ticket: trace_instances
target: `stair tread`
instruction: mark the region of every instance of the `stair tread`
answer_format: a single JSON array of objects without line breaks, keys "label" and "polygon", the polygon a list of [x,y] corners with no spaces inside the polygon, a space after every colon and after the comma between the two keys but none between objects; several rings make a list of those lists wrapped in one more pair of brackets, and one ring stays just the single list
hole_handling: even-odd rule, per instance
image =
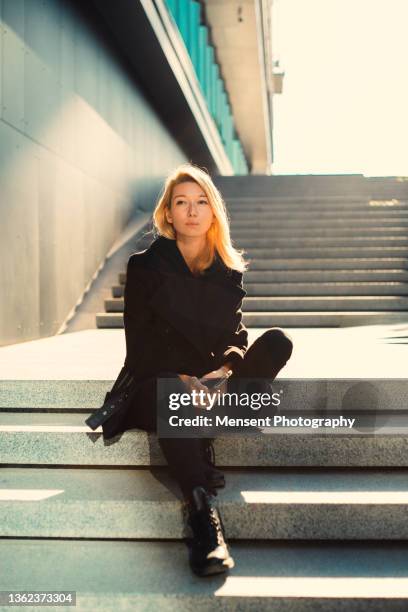
[{"label": "stair tread", "polygon": [[[245,315],[255,314],[275,316],[284,315],[292,316],[307,315],[322,315],[332,316],[333,314],[342,315],[355,315],[360,316],[367,315],[371,316],[380,315],[391,315],[403,314],[403,311],[399,312],[397,311],[391,312],[387,310],[383,311],[365,311],[361,310],[353,311],[347,311],[335,310],[333,311],[274,311],[270,313],[266,312],[260,312],[246,311]],[[117,312],[108,313],[106,312],[99,313],[95,315],[102,318],[110,318],[119,319],[123,318],[123,313]]]},{"label": "stair tread", "polygon": [[[399,599],[404,600],[408,597],[408,581],[406,563],[408,544],[403,542],[327,542],[323,543],[259,541],[255,542],[233,541],[230,547],[236,565],[228,574],[205,580],[192,574],[188,565],[188,549],[182,541],[106,541],[50,539],[7,539],[0,542],[0,550],[4,565],[2,572],[3,589],[18,590],[34,584],[37,590],[48,591],[51,583],[55,590],[76,589],[78,608],[92,610],[137,610],[158,609],[164,612],[171,612],[176,609],[191,612],[201,609],[241,611],[266,610],[304,610],[323,609],[328,612],[344,610],[346,601],[349,612],[361,610],[380,612],[387,605],[397,606]],[[294,607],[294,601],[299,601],[299,606]]]},{"label": "stair tread", "polygon": [[[375,468],[352,470],[345,468],[272,468],[241,468],[233,469],[223,468],[226,478],[226,486],[219,501],[221,507],[230,504],[244,506],[256,504],[319,504],[323,505],[345,503],[350,505],[367,503],[392,504],[408,502],[408,468],[384,469]],[[154,474],[150,468],[129,469],[97,468],[76,469],[72,468],[3,467],[0,485],[0,501],[12,501],[18,503],[30,501],[43,504],[57,504],[82,501],[172,502],[179,505],[181,499],[172,492],[178,490],[166,470],[157,469]]]},{"label": "stair tread", "polygon": [[[235,435],[221,434],[217,436],[214,445],[217,465],[233,467],[312,466],[408,466],[408,456],[406,452],[408,435],[406,411],[401,402],[399,417],[395,414],[389,423],[384,411],[368,429],[359,428],[354,431],[346,428],[339,434],[327,429],[323,432],[318,430],[296,433],[283,431],[284,436],[276,430],[272,433],[263,435],[239,433]],[[135,466],[166,465],[156,434],[150,434],[135,428],[124,433],[120,438],[120,445],[104,441],[101,428],[91,431],[84,422],[89,414],[9,413],[0,414],[0,459],[3,464],[16,465],[94,465]],[[300,416],[302,412],[287,412],[290,417]],[[398,394],[396,390],[395,400],[389,406],[394,409]]]},{"label": "stair tread", "polygon": [[[341,469],[279,468],[255,469],[224,470],[227,483],[218,501],[226,531],[232,538],[255,539],[408,539],[408,530],[405,515],[408,498],[408,468],[388,469]],[[97,469],[4,467],[2,471],[0,491],[0,537],[80,537],[85,531],[88,537],[172,539],[182,539],[187,533],[182,516],[183,498],[177,484],[169,475],[167,470],[146,468],[117,470],[111,468]]]}]

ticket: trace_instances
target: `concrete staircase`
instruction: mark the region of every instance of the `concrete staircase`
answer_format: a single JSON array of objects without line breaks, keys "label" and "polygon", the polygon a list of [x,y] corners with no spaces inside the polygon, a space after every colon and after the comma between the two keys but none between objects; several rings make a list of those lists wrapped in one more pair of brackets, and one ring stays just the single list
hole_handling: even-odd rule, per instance
[{"label": "concrete staircase", "polygon": [[[404,381],[388,381],[387,392],[392,401],[381,402],[382,407],[400,418],[392,423],[382,416],[373,424],[340,435],[328,433],[219,437],[215,442],[216,463],[225,470],[227,485],[219,494],[219,505],[236,565],[230,575],[201,580],[190,573],[179,490],[168,474],[156,437],[137,430],[126,432],[117,443],[104,443],[101,431],[93,432],[83,423],[92,410],[100,406],[113,380],[2,380],[0,391],[0,590],[76,590],[78,610],[243,611],[406,611],[408,606],[408,432],[404,413],[407,397]],[[338,193],[326,178],[324,199],[319,199],[306,181],[274,183],[275,195],[267,198],[260,192],[269,181],[247,180],[254,193],[251,206],[262,207],[255,216],[247,214],[248,201],[242,184],[225,181],[234,241],[254,254],[246,280],[245,320],[248,325],[342,325],[406,317],[407,254],[394,257],[365,246],[363,238],[404,237],[406,217],[405,204],[381,205],[380,217],[358,190],[362,181],[351,179],[342,186],[360,194]],[[120,326],[125,277],[122,271],[107,304],[108,313],[98,314],[98,325]],[[321,398],[339,394],[344,381],[332,382],[329,395],[324,382],[314,381],[312,390],[322,410]],[[302,413],[310,380],[294,405]],[[395,246],[391,239],[386,249],[408,249],[403,243]],[[358,403],[346,406],[348,414],[363,407]],[[311,346],[310,359],[327,360],[327,355],[314,355]],[[335,331],[315,329],[314,335]],[[389,197],[383,185],[382,199]]]},{"label": "concrete staircase", "polygon": [[[399,198],[375,199],[371,196],[366,182],[354,182],[355,193],[347,193],[353,185],[352,179],[330,181],[330,177],[302,177],[301,182],[285,177],[251,177],[237,193],[237,183],[241,177],[218,179],[228,207],[234,244],[245,251],[250,264],[244,283],[247,294],[243,304],[244,322],[249,327],[332,327],[353,325],[404,322],[408,317],[408,196],[394,185]],[[123,327],[123,287],[126,275],[120,274],[118,284],[112,287],[112,297],[105,299],[105,313],[97,313],[97,327]],[[333,193],[336,184],[338,193]]]},{"label": "concrete staircase", "polygon": [[[190,574],[184,537],[181,502],[177,488],[169,478],[156,437],[137,430],[126,432],[118,444],[104,444],[100,432],[87,429],[83,421],[93,408],[99,406],[111,381],[11,381],[1,383],[0,461],[2,465],[0,495],[0,545],[3,589],[76,589],[78,610],[198,610],[406,610],[408,593],[408,525],[405,514],[408,501],[408,455],[406,427],[394,432],[386,426],[371,437],[360,432],[341,435],[306,434],[223,437],[215,441],[217,463],[225,468],[227,486],[218,499],[236,565],[230,576],[203,580]],[[402,384],[395,383],[395,395],[403,393]]]}]

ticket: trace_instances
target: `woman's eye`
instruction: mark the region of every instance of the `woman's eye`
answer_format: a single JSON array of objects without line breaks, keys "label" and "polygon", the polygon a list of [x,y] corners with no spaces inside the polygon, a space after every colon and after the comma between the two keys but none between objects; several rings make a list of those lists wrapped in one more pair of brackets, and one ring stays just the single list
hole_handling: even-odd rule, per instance
[{"label": "woman's eye", "polygon": [[[184,200],[178,200],[177,199],[176,204],[184,204],[187,202]],[[207,201],[205,200],[201,200],[197,202],[200,204],[207,204]]]}]

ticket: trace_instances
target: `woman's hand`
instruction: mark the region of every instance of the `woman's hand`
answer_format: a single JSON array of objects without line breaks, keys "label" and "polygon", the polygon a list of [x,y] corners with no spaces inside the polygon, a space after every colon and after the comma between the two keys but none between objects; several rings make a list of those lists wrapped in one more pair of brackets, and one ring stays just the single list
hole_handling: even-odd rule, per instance
[{"label": "woman's hand", "polygon": [[228,378],[232,373],[229,363],[221,365],[221,367],[206,374],[201,378],[201,381],[208,378],[208,379],[219,378],[221,379],[227,377],[225,381],[216,389],[222,394],[227,391],[227,386]]},{"label": "woman's hand", "polygon": [[209,373],[205,374],[201,377],[201,381],[202,379],[211,378],[222,378],[226,376],[231,371],[230,367],[226,364],[225,364],[216,370],[210,371]]}]

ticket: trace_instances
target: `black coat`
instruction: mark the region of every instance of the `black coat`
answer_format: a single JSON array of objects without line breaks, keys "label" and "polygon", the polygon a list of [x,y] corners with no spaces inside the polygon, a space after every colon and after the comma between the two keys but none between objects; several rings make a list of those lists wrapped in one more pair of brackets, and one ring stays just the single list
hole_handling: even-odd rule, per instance
[{"label": "black coat", "polygon": [[[131,371],[135,378],[141,381],[157,376],[161,372],[183,373],[200,377],[227,362],[234,364],[242,360],[248,346],[248,333],[242,322],[242,301],[246,293],[242,286],[242,272],[227,268],[217,253],[215,260],[202,276],[196,277],[190,270],[175,241],[160,236],[144,251],[132,254],[129,258],[124,296],[124,320],[126,343],[126,356],[124,368]],[[111,437],[120,431],[127,429],[123,415],[114,415],[103,425],[105,437]],[[155,406],[135,405],[131,410],[154,410]]]}]

